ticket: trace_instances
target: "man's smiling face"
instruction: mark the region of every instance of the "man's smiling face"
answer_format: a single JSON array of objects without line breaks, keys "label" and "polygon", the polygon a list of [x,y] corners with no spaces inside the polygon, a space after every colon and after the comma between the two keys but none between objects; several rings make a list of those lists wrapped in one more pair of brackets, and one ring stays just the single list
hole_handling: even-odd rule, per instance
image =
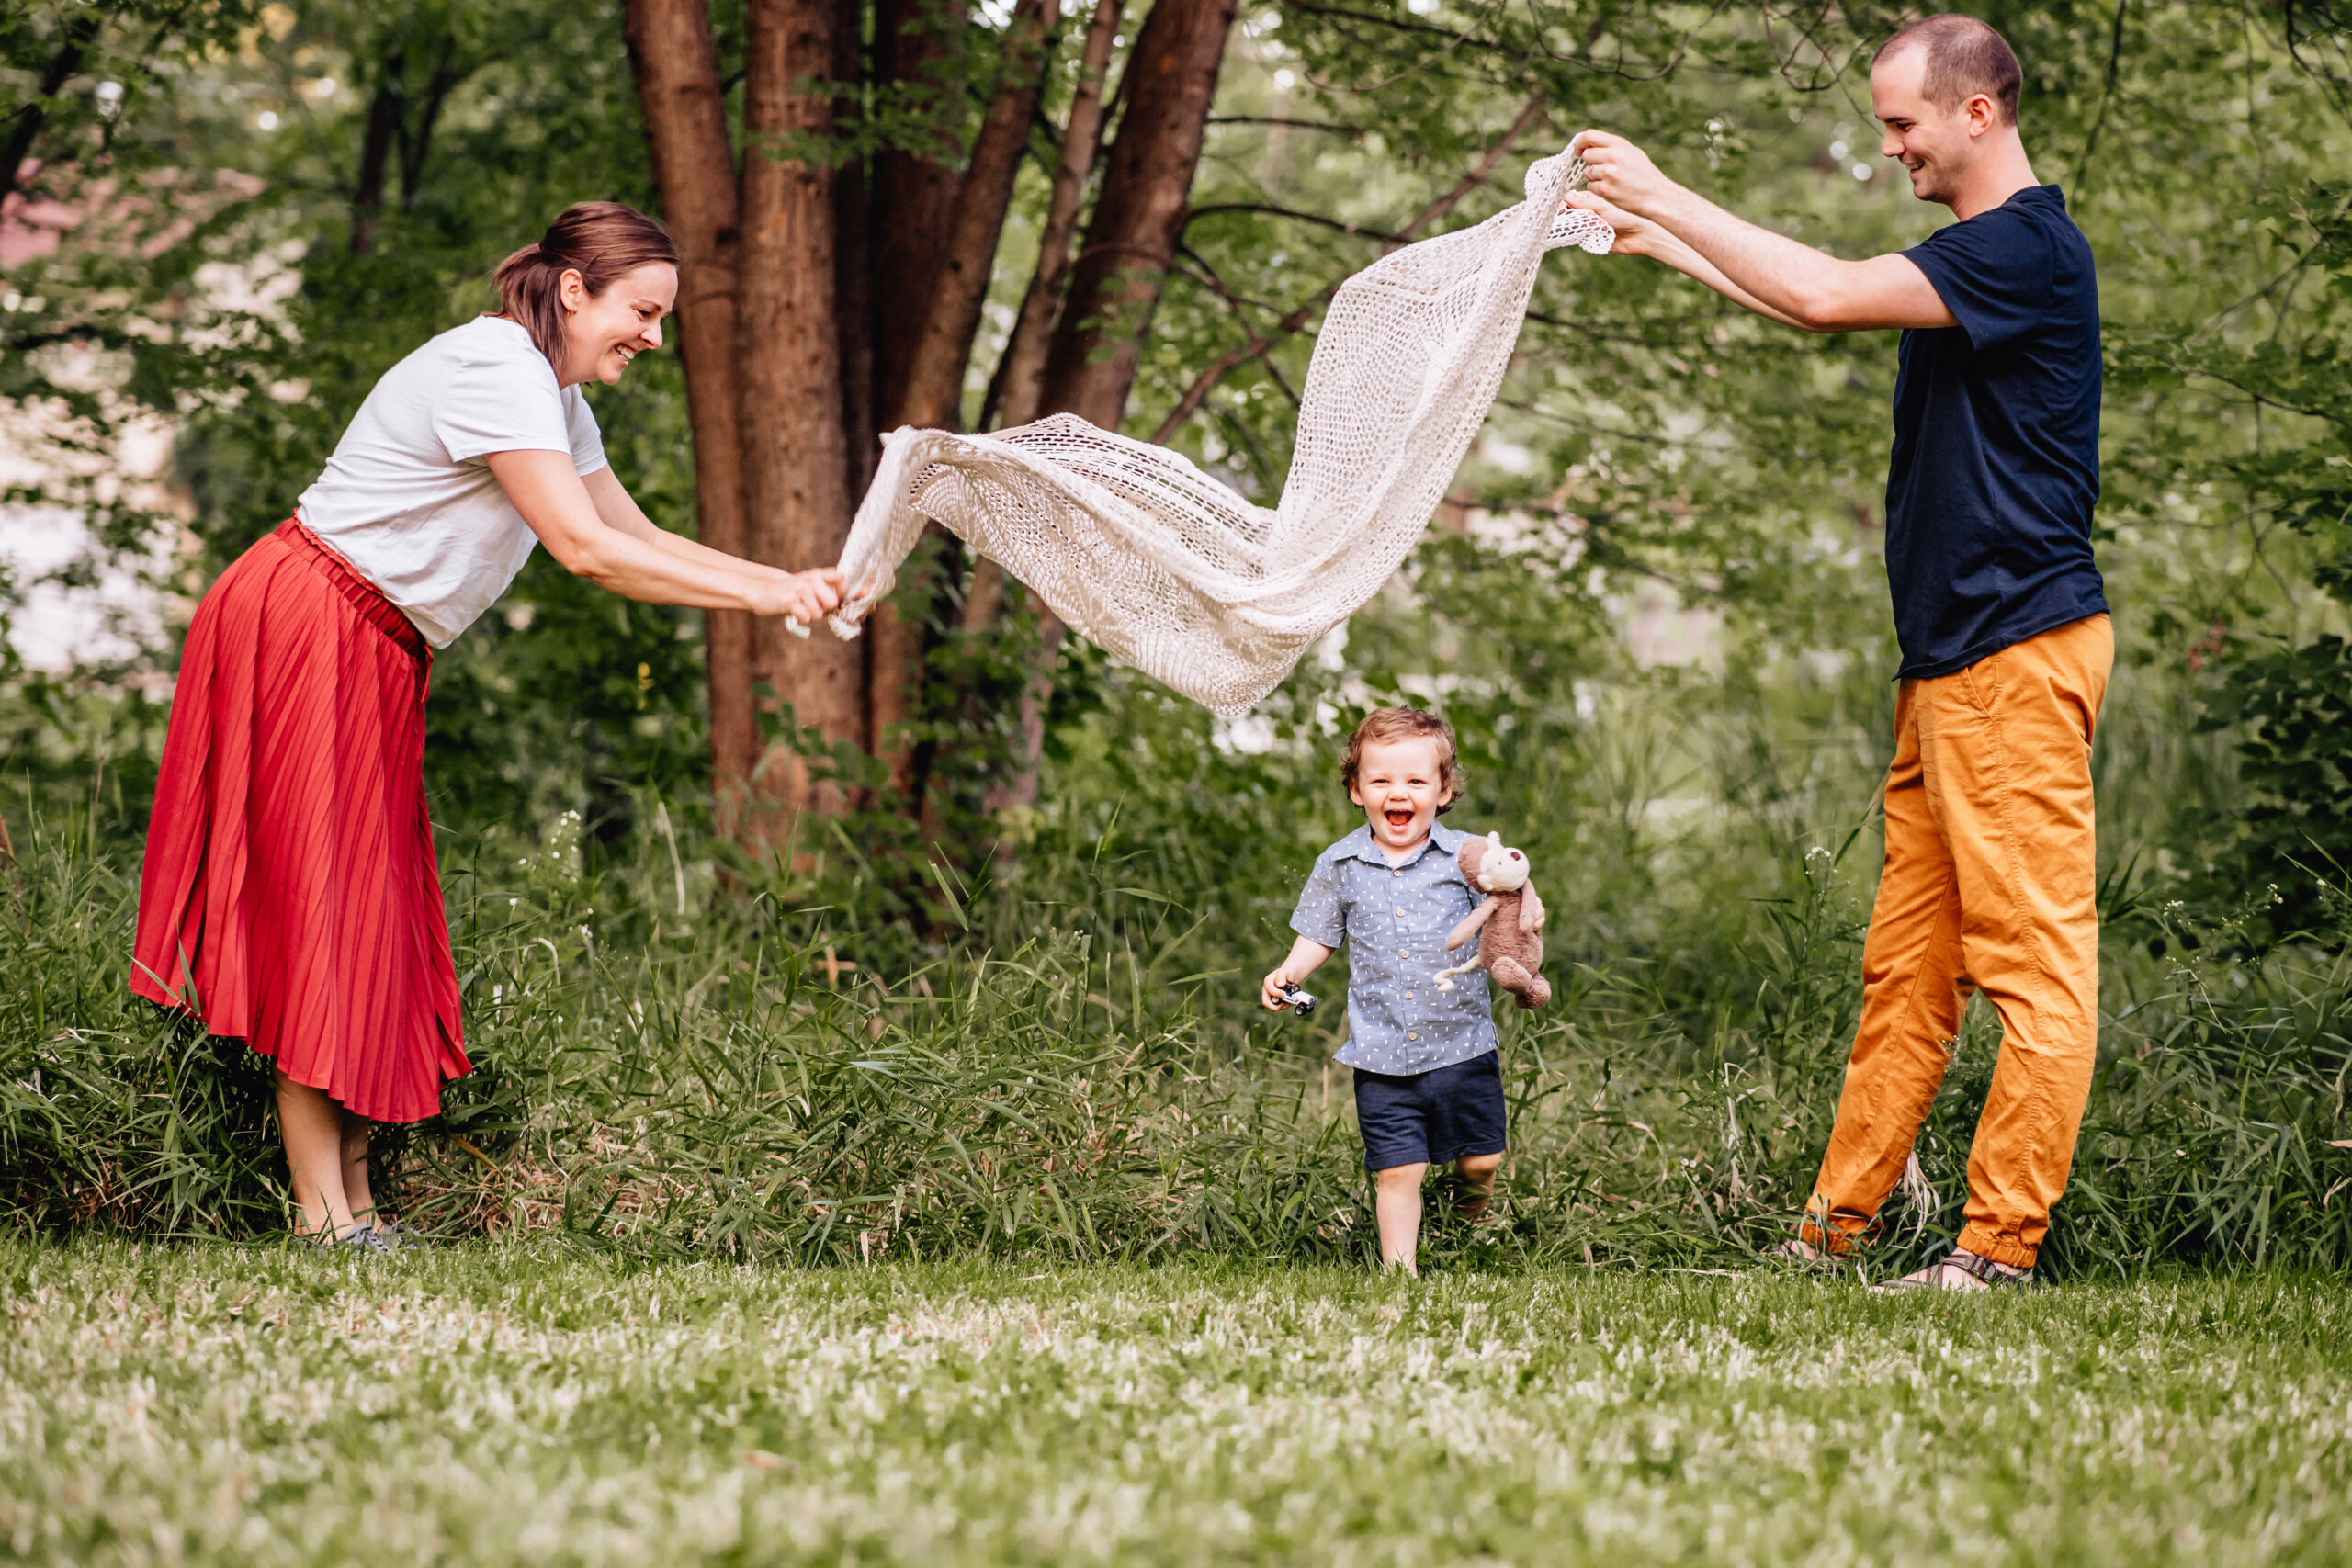
[{"label": "man's smiling face", "polygon": [[1928,49],[1913,45],[1879,61],[1870,74],[1873,114],[1884,126],[1881,152],[1905,167],[1916,197],[1950,205],[1961,190],[1962,179],[1996,118],[1989,98],[1979,93],[1949,109],[1930,99],[1926,88]]},{"label": "man's smiling face", "polygon": [[1445,795],[1443,752],[1438,741],[1424,736],[1367,742],[1363,746],[1351,798],[1364,808],[1374,838],[1386,850],[1409,851],[1426,839]]}]

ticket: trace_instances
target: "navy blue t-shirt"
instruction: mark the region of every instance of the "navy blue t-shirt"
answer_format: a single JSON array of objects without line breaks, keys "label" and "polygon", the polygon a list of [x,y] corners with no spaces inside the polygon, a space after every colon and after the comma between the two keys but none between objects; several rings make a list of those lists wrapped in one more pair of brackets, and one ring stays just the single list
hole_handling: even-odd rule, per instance
[{"label": "navy blue t-shirt", "polygon": [[2000,207],[1944,228],[1905,254],[1920,267],[1959,324],[1903,332],[1887,492],[1887,563],[1904,678],[1946,675],[2027,638],[2106,610],[2102,580],[2093,558],[2090,519],[2098,491],[2098,445],[2102,380],[2099,315],[2092,254],[2053,185],[2022,189]]}]

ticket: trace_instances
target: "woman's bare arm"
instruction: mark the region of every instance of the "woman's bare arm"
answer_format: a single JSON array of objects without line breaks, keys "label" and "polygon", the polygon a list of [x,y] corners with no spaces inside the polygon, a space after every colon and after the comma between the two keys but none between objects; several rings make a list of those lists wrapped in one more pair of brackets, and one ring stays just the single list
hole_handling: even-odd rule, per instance
[{"label": "woman's bare arm", "polygon": [[[726,555],[661,530],[647,519],[607,468],[582,479],[566,452],[519,450],[490,454],[485,461],[526,523],[560,566],[613,592],[644,602],[746,611],[762,615],[789,615],[809,624],[839,604],[839,573],[830,568],[794,574]],[[591,491],[591,482],[605,493],[602,505]]]},{"label": "woman's bare arm", "polygon": [[581,478],[599,517],[609,526],[687,558],[719,567],[790,576],[778,569],[729,555],[679,534],[663,529],[647,516],[608,465]]}]

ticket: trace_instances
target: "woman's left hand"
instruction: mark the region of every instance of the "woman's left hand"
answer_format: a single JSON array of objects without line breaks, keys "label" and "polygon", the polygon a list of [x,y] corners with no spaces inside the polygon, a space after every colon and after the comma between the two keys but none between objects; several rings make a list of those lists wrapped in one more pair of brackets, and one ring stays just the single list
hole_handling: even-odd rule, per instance
[{"label": "woman's left hand", "polygon": [[841,604],[842,573],[836,568],[823,568],[790,574],[777,582],[772,607],[763,606],[759,614],[786,615],[810,626]]}]

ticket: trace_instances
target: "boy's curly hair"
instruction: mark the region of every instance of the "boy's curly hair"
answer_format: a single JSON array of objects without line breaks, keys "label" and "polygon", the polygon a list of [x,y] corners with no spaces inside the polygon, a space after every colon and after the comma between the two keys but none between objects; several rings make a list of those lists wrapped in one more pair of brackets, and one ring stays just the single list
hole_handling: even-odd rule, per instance
[{"label": "boy's curly hair", "polygon": [[1442,796],[1436,808],[1441,815],[1463,796],[1463,777],[1453,732],[1444,720],[1430,711],[1405,707],[1390,707],[1369,711],[1351,735],[1345,749],[1342,769],[1342,786],[1352,798],[1356,788],[1363,750],[1367,743],[1424,739],[1436,742],[1441,754],[1440,772]]}]

